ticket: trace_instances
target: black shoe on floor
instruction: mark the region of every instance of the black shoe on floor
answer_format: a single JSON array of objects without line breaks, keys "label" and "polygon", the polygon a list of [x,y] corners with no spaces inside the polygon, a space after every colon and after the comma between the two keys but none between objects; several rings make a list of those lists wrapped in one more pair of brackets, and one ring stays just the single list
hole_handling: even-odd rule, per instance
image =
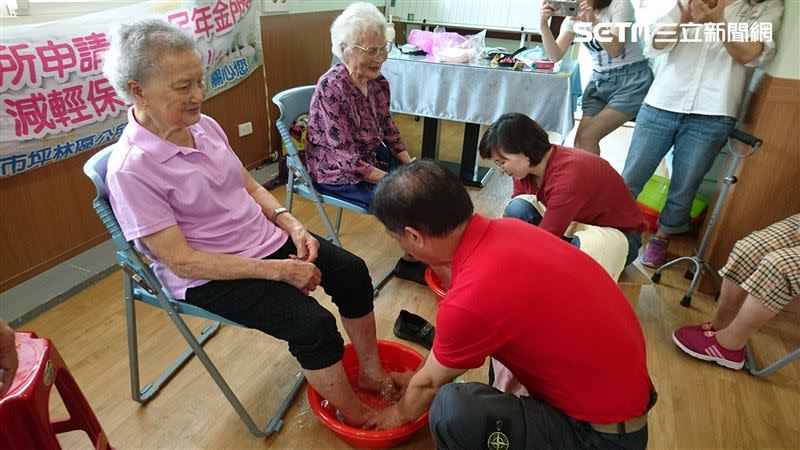
[{"label": "black shoe on floor", "polygon": [[435,327],[423,318],[415,314],[409,312],[405,310],[401,310],[394,324],[393,330],[396,337],[416,343],[428,349],[432,347],[435,334]]},{"label": "black shoe on floor", "polygon": [[395,277],[415,282],[424,286],[428,286],[425,280],[425,273],[426,265],[420,262],[416,262],[410,261],[400,258],[393,270],[393,274]]}]

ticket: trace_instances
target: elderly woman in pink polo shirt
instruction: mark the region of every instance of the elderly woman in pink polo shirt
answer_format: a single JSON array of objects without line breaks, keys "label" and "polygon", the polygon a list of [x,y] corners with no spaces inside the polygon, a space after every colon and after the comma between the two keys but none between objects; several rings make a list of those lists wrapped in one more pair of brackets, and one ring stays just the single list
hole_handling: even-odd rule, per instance
[{"label": "elderly woman in pink polo shirt", "polygon": [[254,180],[235,155],[220,125],[200,111],[205,92],[204,69],[193,35],[160,20],[147,20],[119,27],[112,36],[112,45],[106,56],[103,71],[120,96],[133,104],[128,113],[128,124],[109,160],[107,178],[111,204],[125,236],[154,261],[156,275],[174,297],[288,342],[289,351],[299,361],[310,384],[336,406],[350,424],[363,425],[375,418],[375,411],[358,399],[348,382],[341,361],[344,345],[333,315],[308,294],[321,285],[337,307],[345,329],[355,347],[362,369],[360,387],[377,391],[394,390],[391,379],[381,366],[377,349],[371,280],[364,260],[313,235],[268,192]]},{"label": "elderly woman in pink polo shirt", "polygon": [[[380,70],[392,46],[393,31],[384,17],[373,4],[361,2],[350,5],[331,25],[332,53],[344,63],[334,65],[319,80],[310,105],[307,140],[307,166],[319,192],[337,197],[368,209],[377,183],[391,170],[412,160],[389,113],[390,95],[389,83],[381,74]],[[410,256],[404,256],[394,269],[395,276],[424,284],[424,265],[413,261]]]}]

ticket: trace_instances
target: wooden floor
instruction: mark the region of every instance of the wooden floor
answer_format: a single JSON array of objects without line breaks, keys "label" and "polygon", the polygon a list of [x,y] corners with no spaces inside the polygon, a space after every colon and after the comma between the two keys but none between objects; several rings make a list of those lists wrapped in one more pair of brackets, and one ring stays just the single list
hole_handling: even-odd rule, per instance
[{"label": "wooden floor", "polygon": [[[192,360],[153,401],[142,407],[130,398],[121,273],[115,273],[21,327],[51,338],[68,364],[115,448],[168,449],[217,448],[333,449],[348,448],[316,420],[303,392],[288,411],[282,431],[264,441],[252,437],[199,363]],[[714,299],[698,293],[690,310],[678,305],[686,284],[681,269],[665,273],[659,286],[649,284],[649,273],[642,268],[627,269],[622,288],[636,310],[647,340],[649,369],[660,396],[650,420],[650,449],[726,448],[800,448],[800,364],[795,363],[764,379],[693,360],[679,351],[671,341],[671,333],[677,326],[704,321],[714,313]],[[260,422],[270,416],[298,368],[283,343],[253,331],[224,326],[205,347],[244,404]],[[375,278],[392,268],[400,252],[373,217],[345,213],[341,238],[344,246],[365,258]],[[148,307],[138,306],[142,378],[148,380],[184,349],[183,341],[166,316]],[[436,307],[432,293],[420,285],[393,279],[375,301],[379,338],[395,340],[390,328],[400,308],[414,311],[434,323]],[[788,312],[778,317],[756,336],[752,343],[759,361],[768,361],[800,345],[800,317]],[[487,188],[470,191],[478,212],[496,218],[510,193],[510,179],[494,173]],[[459,125],[446,124],[442,135],[443,155],[453,160],[460,143]],[[294,213],[316,233],[324,230],[309,202],[297,200]],[[420,124],[405,116],[397,121],[410,147],[419,140]],[[434,446],[427,430],[422,430],[400,448],[429,449]],[[66,448],[92,448],[80,432],[60,436],[61,443]],[[691,240],[671,246],[671,250],[686,254],[692,252]],[[467,373],[467,381],[486,381],[484,369]],[[52,412],[55,418],[63,414],[63,407],[53,395]],[[318,291],[315,295],[330,310],[335,310],[328,297]],[[187,320],[196,331],[203,325],[201,321]],[[282,188],[273,192],[281,199],[285,194]],[[423,348],[409,344],[425,355]]]}]

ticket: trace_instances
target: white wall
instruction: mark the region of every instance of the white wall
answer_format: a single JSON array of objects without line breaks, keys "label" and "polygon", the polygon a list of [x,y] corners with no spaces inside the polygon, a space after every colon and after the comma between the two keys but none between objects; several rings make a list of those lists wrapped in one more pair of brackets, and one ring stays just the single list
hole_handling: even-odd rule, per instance
[{"label": "white wall", "polygon": [[[27,25],[47,22],[64,19],[77,16],[84,14],[97,12],[141,2],[141,0],[81,0],[75,1],[65,0],[37,1],[30,2],[29,15],[12,17],[3,17],[2,22],[3,27],[8,26]],[[5,5],[2,5],[2,9],[5,9]],[[0,4],[4,1],[0,0]]]},{"label": "white wall", "polygon": [[773,77],[792,79],[800,79],[800,0],[784,0],[784,5],[783,22],[777,39],[778,51],[774,59],[765,66],[765,71]]},{"label": "white wall", "polygon": [[[340,10],[345,8],[350,4],[358,0],[289,0],[273,2],[272,0],[259,0],[263,3],[262,10],[264,14],[301,13],[315,12],[335,10]],[[374,4],[378,7],[383,7],[387,4],[385,0],[363,0]]]}]

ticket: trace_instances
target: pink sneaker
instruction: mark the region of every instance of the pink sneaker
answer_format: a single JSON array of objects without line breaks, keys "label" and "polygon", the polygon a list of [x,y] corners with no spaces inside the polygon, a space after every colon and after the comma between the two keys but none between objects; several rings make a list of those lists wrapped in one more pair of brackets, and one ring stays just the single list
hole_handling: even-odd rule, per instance
[{"label": "pink sneaker", "polygon": [[704,331],[717,331],[713,326],[712,322],[709,321],[698,326]]},{"label": "pink sneaker", "polygon": [[738,370],[743,367],[745,360],[745,353],[744,349],[736,350],[730,350],[723,347],[718,343],[715,331],[702,329],[706,324],[696,326],[689,326],[681,327],[673,333],[673,340],[678,347],[686,353],[696,358],[707,361],[711,361],[728,368]]},{"label": "pink sneaker", "polygon": [[717,331],[713,326],[711,322],[707,322],[702,324],[693,326],[687,326],[680,328],[682,329],[687,328],[685,329],[693,328],[695,332],[696,331],[702,332],[709,331]]},{"label": "pink sneaker", "polygon": [[669,241],[666,239],[661,239],[651,236],[648,241],[644,252],[641,257],[642,264],[648,267],[657,268],[664,264],[666,256],[666,251]]}]

